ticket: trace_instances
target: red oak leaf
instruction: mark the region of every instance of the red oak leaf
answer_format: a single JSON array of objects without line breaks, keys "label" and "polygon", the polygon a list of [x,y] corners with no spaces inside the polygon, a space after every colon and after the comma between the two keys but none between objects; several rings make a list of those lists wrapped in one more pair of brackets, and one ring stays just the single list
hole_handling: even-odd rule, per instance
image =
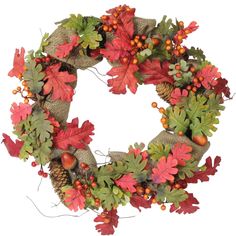
[{"label": "red oak leaf", "polygon": [[188,183],[197,183],[199,179],[202,183],[203,182],[209,181],[209,176],[213,176],[217,172],[217,168],[220,164],[221,160],[221,157],[217,156],[216,157],[214,160],[214,164],[213,166],[212,159],[213,158],[209,157],[207,158],[204,166],[205,166],[206,169],[202,171],[198,171],[194,173],[194,176],[190,178],[186,178],[185,181]]},{"label": "red oak leaf", "polygon": [[113,67],[107,74],[107,75],[115,77],[113,78],[108,80],[108,86],[111,87],[113,87],[109,90],[115,94],[125,94],[126,92],[126,86],[128,86],[128,87],[132,93],[136,93],[137,89],[137,83],[138,83],[137,79],[134,74],[134,73],[138,71],[138,66],[134,64],[130,63],[131,64],[122,65],[116,66],[118,67]]},{"label": "red oak leaf", "polygon": [[79,41],[80,37],[76,35],[72,35],[70,38],[70,42],[69,43],[65,43],[58,46],[57,46],[56,50],[55,55],[56,56],[59,58],[63,58],[67,57],[72,50],[79,45]]},{"label": "red oak leaf", "polygon": [[15,52],[13,64],[13,67],[11,71],[9,71],[8,76],[12,77],[16,76],[15,77],[21,78],[22,75],[25,70],[25,63],[24,59],[25,49],[23,48],[22,47],[20,53],[18,48],[17,50],[16,48]]},{"label": "red oak leaf", "polygon": [[170,212],[175,212],[181,214],[181,213],[186,214],[188,213],[189,214],[196,212],[199,208],[198,206],[194,206],[198,204],[199,204],[198,200],[194,197],[192,193],[186,193],[188,194],[188,198],[184,201],[180,202],[179,206],[177,209],[173,203],[170,208]]},{"label": "red oak leaf", "polygon": [[180,88],[176,88],[172,91],[171,95],[170,102],[172,105],[176,105],[178,103],[182,101],[180,100],[184,97],[187,97],[188,95],[188,91],[185,89],[181,90]]},{"label": "red oak leaf", "polygon": [[140,207],[147,208],[151,208],[152,201],[151,199],[147,200],[146,201],[143,197],[136,195],[135,195],[131,197],[130,200],[130,204],[134,207],[138,209],[140,211],[141,211]]},{"label": "red oak leaf", "polygon": [[55,146],[60,149],[66,150],[71,146],[72,146],[79,149],[85,148],[87,144],[89,144],[92,140],[90,136],[91,135],[93,135],[94,125],[88,121],[85,121],[79,129],[78,124],[78,119],[73,119],[71,123],[68,124],[66,129],[64,130],[59,130],[59,131],[56,135],[53,140]]},{"label": "red oak leaf", "polygon": [[187,27],[182,30],[187,31],[190,33],[194,32],[195,31],[200,27],[198,25],[197,27],[197,22],[193,21],[187,26]]},{"label": "red oak leaf", "polygon": [[32,110],[32,109],[31,105],[22,103],[18,103],[20,104],[18,105],[15,103],[13,103],[10,110],[12,114],[11,117],[12,123],[13,125],[17,125],[20,121],[25,120],[28,116],[29,115],[31,114]]},{"label": "red oak leaf", "polygon": [[168,180],[173,182],[174,178],[173,174],[175,174],[179,171],[177,170],[179,169],[175,168],[177,166],[178,162],[176,159],[174,159],[172,155],[169,155],[167,158],[163,156],[158,162],[156,167],[152,169],[152,180],[155,181],[153,182],[158,184],[160,183],[164,183]]},{"label": "red oak leaf", "polygon": [[215,67],[211,65],[206,65],[204,68],[197,72],[197,77],[203,77],[203,81],[201,82],[203,86],[207,89],[211,89],[213,87],[217,85],[217,83],[216,79],[220,78],[222,73],[218,72],[218,68]]},{"label": "red oak leaf", "polygon": [[72,74],[70,74],[66,71],[59,71],[61,67],[61,63],[59,63],[47,67],[45,71],[46,75],[44,79],[46,82],[43,88],[44,95],[46,95],[50,93],[52,93],[52,99],[55,100],[61,100],[69,102],[72,101],[72,98],[74,94],[74,90],[71,86],[66,83],[68,83],[76,81],[76,76]]},{"label": "red oak leaf", "polygon": [[213,90],[214,90],[216,94],[220,94],[221,96],[222,92],[227,98],[230,98],[230,88],[227,86],[228,82],[226,79],[220,78],[216,80],[217,84],[214,86]]},{"label": "red oak leaf", "polygon": [[174,159],[177,159],[178,163],[178,165],[185,166],[186,164],[186,162],[184,161],[190,160],[192,156],[190,153],[192,152],[192,147],[187,145],[184,143],[177,143],[172,147],[171,151]]},{"label": "red oak leaf", "polygon": [[25,142],[23,142],[19,140],[17,140],[14,142],[7,134],[3,133],[2,136],[3,134],[3,139],[2,141],[5,145],[10,155],[10,156],[15,157],[19,157],[20,151],[24,143]]},{"label": "red oak leaf", "polygon": [[133,37],[134,33],[134,23],[133,21],[134,17],[135,9],[131,9],[130,11],[125,11],[120,13],[118,20],[118,26],[116,31],[115,34],[119,37],[123,39],[124,37],[124,40],[127,36],[131,39]]},{"label": "red oak leaf", "polygon": [[78,211],[78,208],[82,210],[85,206],[85,197],[82,195],[80,190],[72,189],[74,188],[70,188],[65,191],[65,196],[64,201],[69,209],[75,211],[75,212]]},{"label": "red oak leaf", "polygon": [[116,185],[122,188],[123,190],[128,191],[132,193],[136,192],[136,188],[133,186],[137,184],[137,181],[133,178],[131,173],[130,173],[126,175],[123,175],[122,177],[115,181]]},{"label": "red oak leaf", "polygon": [[107,42],[105,46],[105,49],[101,49],[100,52],[102,54],[111,62],[113,62],[117,60],[122,57],[129,56],[129,52],[128,51],[132,49],[132,48],[129,42],[129,38],[128,40],[123,40],[119,38],[115,38],[111,43]]},{"label": "red oak leaf", "polygon": [[[103,235],[110,235],[114,234],[114,227],[116,227],[118,226],[118,222],[119,216],[117,214],[117,210],[111,209],[113,210],[107,211],[105,211],[99,215],[94,219],[94,222],[103,222],[100,224],[96,225],[96,230],[102,234]],[[108,220],[107,221],[107,223],[104,222],[104,219]]]},{"label": "red oak leaf", "polygon": [[161,63],[158,59],[154,59],[152,60],[147,60],[143,63],[139,65],[140,71],[145,77],[144,82],[146,84],[152,84],[156,85],[164,82],[171,83],[175,82],[174,81],[172,77],[168,75],[169,67],[169,63],[167,62]]}]

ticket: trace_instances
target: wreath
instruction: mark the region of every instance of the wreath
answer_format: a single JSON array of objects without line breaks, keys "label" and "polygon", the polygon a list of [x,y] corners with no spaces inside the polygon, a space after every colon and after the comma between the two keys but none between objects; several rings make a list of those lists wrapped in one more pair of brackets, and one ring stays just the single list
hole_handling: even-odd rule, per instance
[{"label": "wreath", "polygon": [[[9,73],[9,77],[18,77],[22,85],[13,90],[13,94],[20,94],[24,101],[18,104],[13,102],[10,110],[14,133],[18,138],[15,142],[7,135],[3,133],[3,141],[11,155],[25,161],[33,157],[32,167],[39,166],[38,174],[43,177],[49,176],[44,167],[49,164],[49,174],[54,188],[62,203],[74,212],[80,209],[103,210],[95,217],[96,228],[102,235],[113,234],[119,218],[117,211],[118,206],[129,203],[140,211],[140,208],[149,208],[154,204],[160,204],[162,210],[166,210],[166,205],[170,203],[170,212],[176,212],[180,214],[193,213],[198,209],[198,200],[186,190],[187,184],[208,181],[210,176],[216,173],[221,159],[218,155],[214,160],[209,156],[203,165],[198,164],[210,145],[208,139],[216,129],[215,125],[219,123],[218,117],[224,109],[224,101],[231,98],[227,80],[223,78],[217,67],[206,60],[202,50],[194,47],[188,48],[183,43],[191,33],[198,29],[197,22],[192,22],[187,26],[181,21],[174,22],[165,16],[157,25],[155,20],[136,17],[134,8],[124,5],[109,10],[100,19],[91,16],[87,17],[73,14],[68,18],[56,23],[59,27],[50,35],[45,33],[38,50],[29,52],[25,56],[25,48],[16,49],[12,70]],[[161,112],[161,122],[164,128],[147,146],[136,143],[126,152],[109,152],[110,161],[104,165],[98,165],[88,145],[92,140],[94,126],[88,119],[80,127],[78,117],[67,123],[67,119],[77,80],[76,70],[89,68],[100,62],[105,57],[112,67],[106,74],[112,77],[106,81],[111,93],[118,94],[125,94],[128,88],[135,95],[138,85],[154,84],[158,95],[170,105],[166,109],[153,102],[151,106]]]}]

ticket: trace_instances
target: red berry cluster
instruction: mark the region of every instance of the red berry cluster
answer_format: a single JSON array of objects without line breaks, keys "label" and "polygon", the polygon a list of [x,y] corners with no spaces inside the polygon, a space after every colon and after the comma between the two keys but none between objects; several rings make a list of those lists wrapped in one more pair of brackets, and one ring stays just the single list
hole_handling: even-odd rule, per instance
[{"label": "red berry cluster", "polygon": [[39,58],[39,57],[34,59],[37,64],[42,63],[49,64],[51,61],[52,57],[49,55],[45,56],[47,57],[43,57]]},{"label": "red berry cluster", "polygon": [[95,178],[92,174],[88,179],[84,178],[81,178],[74,181],[74,188],[81,191],[81,192],[86,198],[90,198],[93,199],[94,203],[94,206],[98,208],[100,205],[101,204],[100,199],[94,197],[91,192],[91,188],[95,188],[97,187],[97,183],[95,182]]},{"label": "red berry cluster", "polygon": [[[48,173],[44,172],[44,171],[41,165],[41,169],[38,171],[38,175],[43,177],[46,178],[48,177]],[[31,164],[32,167],[36,167],[38,165],[34,160]]]}]

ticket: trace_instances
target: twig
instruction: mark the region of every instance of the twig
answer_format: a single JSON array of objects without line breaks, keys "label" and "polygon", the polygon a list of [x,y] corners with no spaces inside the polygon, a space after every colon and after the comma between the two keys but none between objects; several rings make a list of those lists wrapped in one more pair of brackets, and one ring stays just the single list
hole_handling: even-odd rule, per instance
[{"label": "twig", "polygon": [[32,199],[28,196],[25,197],[34,205],[34,206],[41,215],[48,218],[52,218],[65,217],[73,217],[77,218],[81,217],[87,213],[90,211],[88,210],[87,210],[81,214],[79,215],[62,214],[60,215],[52,216],[44,214],[37,206]]}]

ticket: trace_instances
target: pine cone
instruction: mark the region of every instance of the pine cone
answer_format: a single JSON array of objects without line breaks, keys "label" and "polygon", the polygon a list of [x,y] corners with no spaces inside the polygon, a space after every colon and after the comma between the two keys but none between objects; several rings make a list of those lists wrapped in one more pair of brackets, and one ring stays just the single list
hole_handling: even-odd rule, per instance
[{"label": "pine cone", "polygon": [[60,161],[58,160],[54,160],[52,161],[51,161],[49,166],[50,172],[50,178],[55,191],[58,195],[62,203],[63,201],[64,203],[64,194],[61,189],[63,187],[66,185],[70,185],[71,183],[70,177],[68,171],[64,169]]},{"label": "pine cone", "polygon": [[165,101],[169,103],[170,103],[171,94],[174,88],[175,87],[171,84],[169,83],[160,83],[162,84],[158,84],[156,87],[156,90],[159,96]]}]

